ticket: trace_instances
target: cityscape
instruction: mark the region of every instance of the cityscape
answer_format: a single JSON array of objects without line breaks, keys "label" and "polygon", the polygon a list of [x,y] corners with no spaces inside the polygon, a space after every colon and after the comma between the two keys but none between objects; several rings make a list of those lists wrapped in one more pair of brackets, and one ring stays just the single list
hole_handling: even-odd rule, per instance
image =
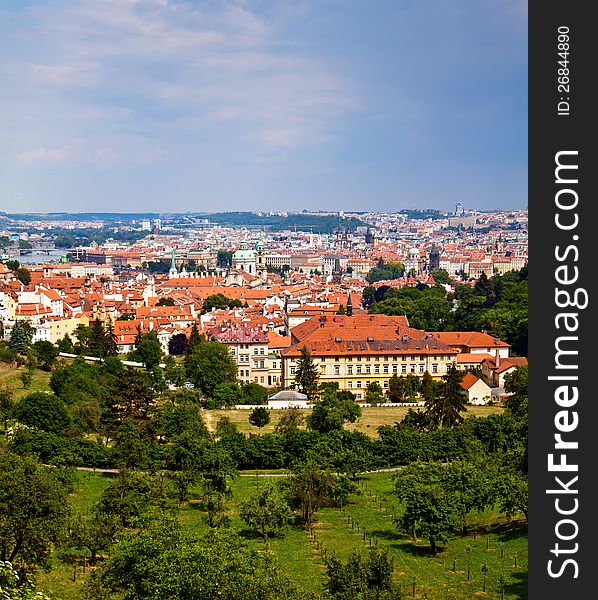
[{"label": "cityscape", "polygon": [[[410,597],[451,598],[478,588],[513,598],[524,598],[527,563],[527,477],[525,470],[527,424],[527,211],[472,212],[457,204],[453,211],[407,210],[391,213],[343,212],[168,214],[0,214],[0,359],[0,383],[6,488],[31,485],[14,471],[38,460],[70,473],[67,487],[75,503],[69,511],[49,501],[35,504],[40,534],[4,521],[3,565],[36,578],[38,594],[50,590],[50,598],[101,598],[106,585],[126,591],[155,576],[132,577],[115,562],[128,547],[118,540],[128,531],[138,557],[155,553],[154,535],[168,535],[161,552],[183,547],[194,570],[216,546],[232,559],[231,574],[217,576],[214,585],[226,586],[226,598],[249,598],[238,591],[238,570],[248,563],[260,576],[260,595],[279,598],[270,578],[291,577],[293,597],[348,598],[346,587],[368,590],[372,598]],[[209,598],[215,591],[183,593],[187,575],[180,564],[154,595],[139,592],[134,598],[164,598],[164,586],[176,586],[176,598]],[[32,555],[21,552],[14,536],[28,534],[45,548]],[[408,561],[409,577],[395,567],[414,542],[421,554]],[[383,564],[387,574],[379,585],[357,578]],[[276,572],[259,554],[264,546],[284,569]],[[456,575],[450,591],[440,586],[443,571]],[[39,571],[39,560],[51,561],[50,578]],[[427,573],[429,557],[443,557],[435,571]],[[147,536],[134,534],[147,519]],[[128,501],[113,501],[114,494],[127,494]],[[5,515],[20,512],[3,504]],[[290,484],[273,485],[282,476]]]}]

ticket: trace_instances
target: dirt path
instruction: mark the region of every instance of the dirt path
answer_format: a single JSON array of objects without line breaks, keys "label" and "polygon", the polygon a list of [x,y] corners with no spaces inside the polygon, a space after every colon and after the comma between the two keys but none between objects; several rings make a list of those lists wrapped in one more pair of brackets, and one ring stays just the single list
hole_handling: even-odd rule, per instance
[{"label": "dirt path", "polygon": [[216,426],[214,422],[214,417],[212,411],[206,410],[203,407],[201,410],[204,421],[207,428],[209,432],[214,433],[216,429]]}]

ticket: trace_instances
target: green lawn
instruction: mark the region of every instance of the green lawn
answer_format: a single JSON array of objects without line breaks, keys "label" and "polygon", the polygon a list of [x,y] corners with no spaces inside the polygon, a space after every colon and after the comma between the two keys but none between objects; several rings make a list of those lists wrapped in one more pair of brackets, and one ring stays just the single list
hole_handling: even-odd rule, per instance
[{"label": "green lawn", "polygon": [[[372,437],[378,437],[377,428],[383,425],[393,425],[404,418],[410,407],[385,405],[376,407],[362,407],[362,416],[354,423],[349,423],[344,426],[349,430],[358,430]],[[260,433],[273,432],[284,410],[270,410],[271,422],[260,430],[256,427],[249,424],[248,420],[251,410],[243,409],[218,409],[202,411],[209,430],[214,431],[218,420],[223,417],[229,417],[242,433]],[[484,417],[496,413],[502,413],[504,409],[497,406],[468,406],[464,416],[475,416]],[[301,411],[304,417],[311,411],[306,409]]]},{"label": "green lawn", "polygon": [[[259,485],[281,482],[281,478],[267,477],[238,477],[232,483],[233,499],[226,503],[225,511],[233,526],[256,550],[273,552],[286,573],[306,592],[320,592],[325,579],[324,554],[345,557],[355,549],[366,552],[372,543],[388,548],[394,560],[395,576],[406,597],[413,598],[413,583],[415,577],[415,598],[433,600],[461,600],[465,598],[500,598],[499,575],[505,578],[504,600],[527,599],[527,523],[521,519],[507,520],[494,511],[470,515],[468,536],[451,539],[434,557],[430,555],[427,541],[419,539],[415,544],[409,536],[400,533],[392,523],[392,517],[400,512],[401,506],[393,494],[392,473],[372,473],[358,478],[359,493],[352,495],[348,504],[341,508],[326,508],[318,512],[313,537],[301,527],[291,527],[284,538],[271,540],[268,547],[250,531],[238,515],[240,503]],[[81,600],[84,577],[82,570],[85,553],[73,551],[62,559],[58,556],[53,557],[51,573],[40,573],[37,578],[39,587],[50,592],[62,600]],[[79,471],[76,489],[69,499],[74,511],[82,515],[92,506],[108,483],[109,477]],[[182,523],[194,532],[207,529],[206,514],[198,500],[182,504],[179,515]],[[484,564],[488,567],[485,593],[482,568]],[[75,583],[73,577],[74,563],[78,564]]]},{"label": "green lawn", "polygon": [[0,363],[0,388],[8,387],[12,390],[16,399],[17,399],[31,392],[40,391],[50,391],[49,384],[51,373],[36,369],[33,371],[31,384],[28,389],[24,387],[20,377],[25,367],[16,368],[13,366]]}]

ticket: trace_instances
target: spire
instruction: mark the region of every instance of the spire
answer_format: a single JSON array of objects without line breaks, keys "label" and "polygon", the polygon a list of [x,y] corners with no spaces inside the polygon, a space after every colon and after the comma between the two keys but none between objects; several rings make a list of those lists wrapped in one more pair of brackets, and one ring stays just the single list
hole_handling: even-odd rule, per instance
[{"label": "spire", "polygon": [[178,274],[176,267],[175,256],[175,249],[173,248],[172,252],[171,267],[169,271],[169,276],[172,278],[176,277]]},{"label": "spire", "polygon": [[351,317],[352,315],[353,306],[352,304],[351,295],[349,291],[349,293],[346,308],[346,316]]}]

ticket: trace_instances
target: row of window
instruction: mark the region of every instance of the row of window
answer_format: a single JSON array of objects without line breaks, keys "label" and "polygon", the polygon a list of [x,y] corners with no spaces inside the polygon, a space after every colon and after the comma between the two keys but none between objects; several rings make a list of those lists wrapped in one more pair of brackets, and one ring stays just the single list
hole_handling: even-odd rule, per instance
[{"label": "row of window", "polygon": [[[361,362],[362,360],[366,362],[387,362],[398,361],[403,362],[412,361],[417,361],[422,359],[421,355],[391,355],[369,356],[365,356],[363,357],[358,355],[353,357],[349,355],[345,357],[334,357],[332,359],[328,357],[321,357],[321,362],[325,362],[327,360],[332,360],[335,362],[341,362],[345,358],[348,362],[352,362],[354,358],[356,362]],[[450,356],[446,355],[430,355],[426,357],[435,361],[441,361],[450,360]]]},{"label": "row of window", "polygon": [[[407,369],[407,365],[401,365],[400,372],[397,365],[392,365],[392,371],[390,371],[388,365],[384,365],[382,373],[387,374],[391,373],[396,374],[400,373],[404,374],[417,372],[422,373],[426,372],[425,364],[414,365],[409,365],[409,372]],[[379,366],[375,365],[373,373],[368,365],[364,371],[362,371],[361,367],[357,367],[355,374],[380,374],[381,372]],[[439,373],[439,364],[431,364],[432,373]],[[334,365],[334,375],[341,375],[339,365]],[[348,365],[347,370],[347,375],[353,375],[354,373],[352,367]],[[323,366],[319,369],[324,376],[326,373],[326,366]],[[290,374],[293,375],[296,373],[296,367],[290,367]]]},{"label": "row of window", "polygon": [[[364,370],[360,365],[356,367],[355,374],[380,374],[382,371],[383,374],[396,373],[408,373],[408,365],[402,364],[399,372],[399,366],[394,364],[391,370],[389,365],[384,365],[381,372],[379,365],[375,365],[372,372],[370,365],[367,365]],[[424,373],[426,369],[425,367],[425,363],[421,363],[418,365],[413,364],[409,365],[409,373]],[[334,365],[334,375],[340,375],[340,365]],[[349,365],[347,368],[347,375],[353,375],[354,373],[353,366]],[[432,373],[438,373],[438,364],[432,364]],[[324,365],[321,369],[322,374],[326,374],[326,368]]]}]

